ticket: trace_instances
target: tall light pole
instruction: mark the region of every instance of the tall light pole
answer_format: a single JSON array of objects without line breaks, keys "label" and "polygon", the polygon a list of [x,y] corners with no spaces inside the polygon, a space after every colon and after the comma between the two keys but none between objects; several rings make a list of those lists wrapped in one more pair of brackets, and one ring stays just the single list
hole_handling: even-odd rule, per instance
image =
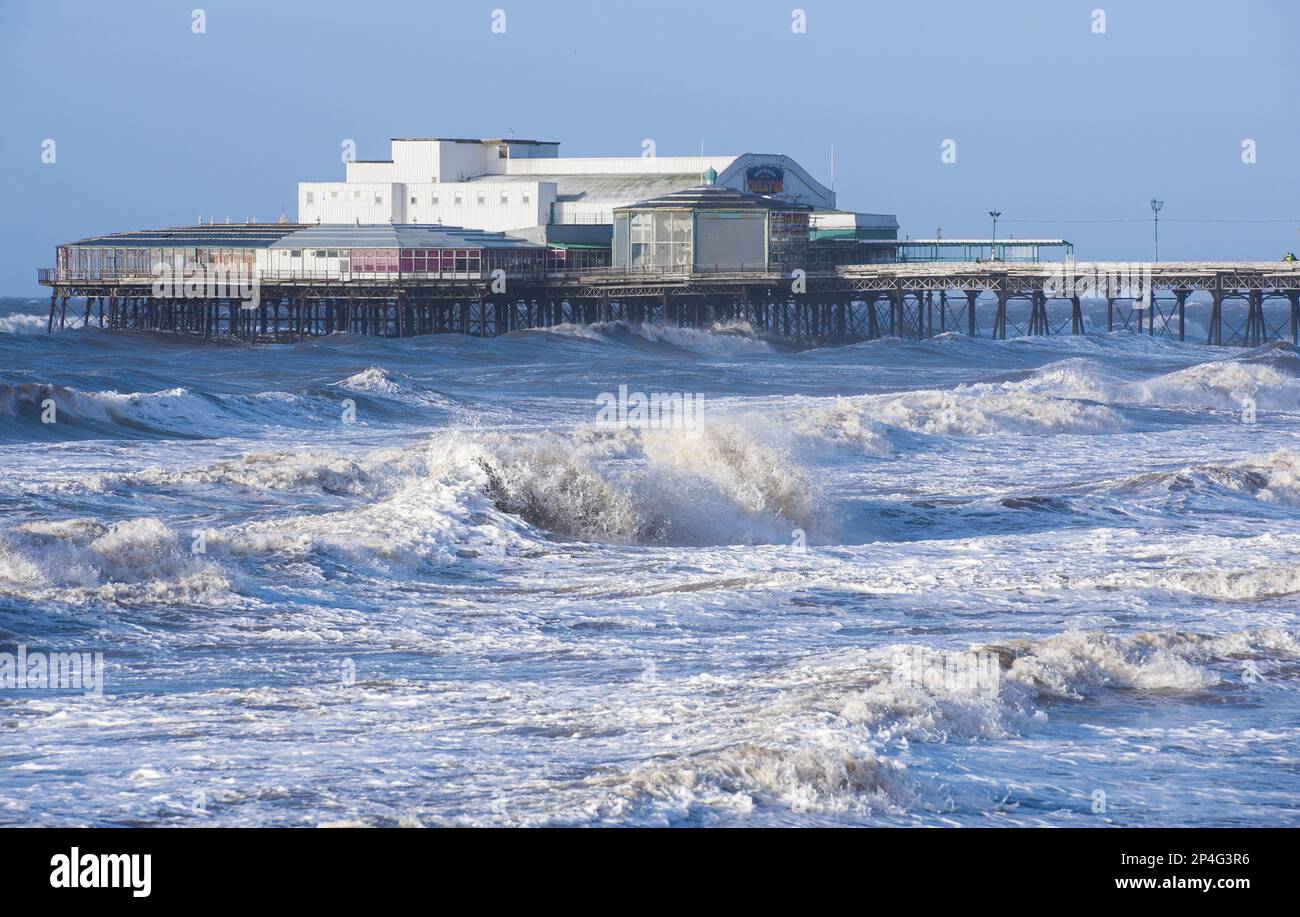
[{"label": "tall light pole", "polygon": [[1158,200],[1153,197],[1149,203],[1153,212],[1153,262],[1158,262],[1158,214],[1164,205],[1164,202]]},{"label": "tall light pole", "polygon": [[996,238],[996,226],[997,220],[1003,213],[998,210],[989,210],[989,215],[993,221],[992,236],[990,250],[990,260],[996,260],[995,250]]}]

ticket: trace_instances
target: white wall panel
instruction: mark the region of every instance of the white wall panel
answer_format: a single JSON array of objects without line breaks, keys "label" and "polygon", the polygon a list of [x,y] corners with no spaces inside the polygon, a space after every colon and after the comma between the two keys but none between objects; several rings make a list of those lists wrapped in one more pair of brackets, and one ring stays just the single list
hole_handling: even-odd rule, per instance
[{"label": "white wall panel", "polygon": [[401,198],[401,185],[394,183],[299,183],[298,223],[348,223],[379,224],[402,221]]},{"label": "white wall panel", "polygon": [[394,164],[390,162],[367,162],[353,161],[346,163],[346,181],[350,183],[355,182],[394,182]]},{"label": "white wall panel", "polygon": [[420,183],[405,186],[404,206],[405,222],[426,224],[435,223],[494,231],[504,231],[546,224],[557,188],[553,182],[502,182],[478,181],[460,183]]}]

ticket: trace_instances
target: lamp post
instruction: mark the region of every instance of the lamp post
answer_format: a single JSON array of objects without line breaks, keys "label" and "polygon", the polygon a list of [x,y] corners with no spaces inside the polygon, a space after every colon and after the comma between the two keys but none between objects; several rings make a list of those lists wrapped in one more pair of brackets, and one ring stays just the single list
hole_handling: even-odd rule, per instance
[{"label": "lamp post", "polygon": [[1164,205],[1164,202],[1158,200],[1153,197],[1149,203],[1153,212],[1153,262],[1158,262],[1158,214]]},{"label": "lamp post", "polygon": [[990,248],[990,260],[997,260],[995,252],[996,238],[996,228],[997,220],[1003,213],[999,210],[989,210],[989,215],[993,221],[992,238]]}]

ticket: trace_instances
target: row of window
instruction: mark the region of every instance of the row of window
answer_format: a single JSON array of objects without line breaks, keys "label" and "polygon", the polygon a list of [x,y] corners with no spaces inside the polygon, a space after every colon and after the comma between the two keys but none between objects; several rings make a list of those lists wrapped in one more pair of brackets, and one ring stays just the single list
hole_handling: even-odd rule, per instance
[{"label": "row of window", "polygon": [[[489,272],[498,268],[515,273],[570,269],[608,264],[608,251],[575,251],[527,249],[430,249],[426,250],[370,249],[300,249],[287,251],[294,271],[336,270],[343,273],[474,273]],[[155,265],[166,264],[177,270],[213,267],[254,270],[254,251],[234,249],[164,249],[59,247],[58,268],[84,274],[115,272],[149,273]],[[316,259],[327,259],[327,263],[319,264]]]},{"label": "row of window", "polygon": [[548,249],[547,254],[547,272],[579,271],[591,268],[608,267],[610,263],[610,251],[606,249]]},{"label": "row of window", "polygon": [[165,264],[176,270],[193,270],[197,268],[237,268],[252,269],[254,258],[252,250],[213,248],[119,248],[61,247],[58,252],[62,266],[81,272],[113,271],[135,273],[149,273],[154,265]]},{"label": "row of window", "polygon": [[[486,192],[476,192],[476,204],[480,206],[486,205],[487,199]],[[459,192],[454,192],[452,205],[463,205],[463,194]],[[499,196],[499,204],[503,206],[510,204],[508,193],[503,191]],[[531,194],[525,191],[520,197],[520,203],[527,205],[531,203]],[[436,206],[440,204],[440,196],[437,192],[429,196],[429,203]],[[417,195],[411,195],[408,202],[412,205],[417,205],[419,201]]]},{"label": "row of window", "polygon": [[[475,195],[476,205],[485,206],[487,202],[487,192],[478,190]],[[499,193],[499,203],[503,206],[510,204],[510,197],[508,192],[503,191]],[[336,190],[324,192],[324,197],[331,200],[340,198],[343,192]],[[454,192],[452,201],[453,205],[463,205],[464,197],[462,192]],[[520,204],[527,205],[531,204],[531,194],[525,191],[520,194]],[[315,192],[308,190],[305,194],[305,203],[310,204],[315,204]],[[429,203],[436,206],[440,204],[440,193],[432,193],[429,198]],[[353,190],[350,195],[353,200],[360,200],[363,195],[363,191]],[[383,204],[383,195],[375,192],[372,203]],[[419,203],[417,195],[410,195],[409,204],[415,205]]]},{"label": "row of window", "polygon": [[[315,204],[315,192],[308,189],[305,193],[305,203],[310,204]],[[323,197],[330,199],[337,199],[341,196],[342,192],[335,190],[323,193]],[[362,199],[363,192],[358,190],[351,191],[351,199],[358,200]],[[374,193],[373,200],[374,204],[383,204],[383,195],[379,193]]]},{"label": "row of window", "polygon": [[[500,268],[510,273],[532,270],[542,266],[545,253],[535,250],[433,250],[357,249],[353,250],[316,250],[307,252],[314,257],[338,258],[337,271],[356,273],[479,273]],[[290,251],[291,257],[302,257],[302,251]]]}]

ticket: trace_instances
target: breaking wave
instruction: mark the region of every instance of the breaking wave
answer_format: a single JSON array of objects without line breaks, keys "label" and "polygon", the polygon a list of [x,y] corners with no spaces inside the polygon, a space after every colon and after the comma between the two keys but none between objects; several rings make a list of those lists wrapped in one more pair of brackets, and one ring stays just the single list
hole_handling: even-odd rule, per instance
[{"label": "breaking wave", "polygon": [[19,524],[0,534],[0,594],[16,595],[31,601],[59,600],[75,602],[100,601],[134,604],[160,602],[210,604],[228,597],[231,584],[220,565],[193,551],[192,541],[155,518],[141,518],[106,524],[89,518]]},{"label": "breaking wave", "polygon": [[44,333],[48,325],[48,315],[12,313],[5,315],[0,315],[0,333],[17,334],[27,334]]},{"label": "breaking wave", "polygon": [[1289,348],[1269,348],[1263,351],[1225,360],[1209,361],[1139,381],[1124,381],[1091,359],[1080,357],[1054,362],[1033,371],[1025,379],[1005,384],[1005,388],[1113,404],[1127,404],[1182,408],[1206,408],[1219,411],[1239,411],[1248,399],[1253,400],[1260,411],[1300,412],[1300,358]]},{"label": "breaking wave", "polygon": [[[934,659],[933,649],[903,644],[875,652],[851,651],[808,663],[724,706],[740,733],[726,748],[653,760],[620,773],[586,779],[582,786],[588,797],[583,808],[599,819],[632,817],[666,823],[687,819],[745,817],[761,810],[900,815],[919,809],[937,810],[953,804],[947,792],[905,766],[903,755],[909,743],[967,742],[1026,734],[1045,727],[1056,704],[1087,702],[1102,692],[1119,690],[1155,694],[1194,694],[1213,689],[1248,660],[1270,673],[1292,672],[1300,651],[1300,636],[1284,628],[1259,628],[1218,635],[1142,632],[1121,636],[1095,631],[1070,631],[1040,639],[1019,639],[969,650],[992,660],[993,683],[979,688],[963,681],[929,677],[914,668],[918,659]],[[993,808],[990,800],[965,800],[966,804]]]},{"label": "breaking wave", "polygon": [[1300,412],[1300,361],[1293,355],[1278,352],[1277,357],[1266,362],[1247,362],[1240,360],[1203,363],[1134,385],[1131,390],[1135,401],[1164,405],[1202,407],[1219,410],[1239,411],[1248,399],[1254,400],[1260,411]]},{"label": "breaking wave", "polygon": [[823,521],[818,494],[791,457],[735,425],[711,423],[698,430],[677,429],[641,431],[588,429],[572,435],[540,434],[488,435],[466,443],[446,443],[439,447],[453,472],[471,475],[499,508],[555,535],[580,539],[669,544],[724,544],[789,541],[792,527],[817,528]]},{"label": "breaking wave", "polygon": [[[249,395],[195,394],[183,386],[152,392],[83,391],[65,386],[41,383],[0,384],[0,415],[17,419],[18,423],[5,426],[9,436],[23,439],[86,436],[125,437],[156,436],[211,437],[251,426],[317,425],[336,421],[340,415],[337,401],[328,397],[272,391]],[[53,412],[47,413],[47,401],[53,402]]]},{"label": "breaking wave", "polygon": [[758,337],[751,326],[745,322],[716,324],[708,330],[684,326],[657,324],[635,324],[619,321],[579,325],[565,324],[535,330],[540,333],[556,334],[583,340],[632,346],[661,345],[662,349],[676,350],[711,355],[736,355],[774,353],[772,345]]},{"label": "breaking wave", "polygon": [[1011,434],[1104,434],[1124,431],[1128,426],[1124,419],[1106,406],[1065,398],[1027,393],[994,391],[985,386],[971,386],[948,390],[923,390],[887,396],[872,396],[862,401],[870,418],[878,422],[913,432],[936,436],[981,436]]},{"label": "breaking wave", "polygon": [[1118,494],[1147,492],[1155,490],[1173,494],[1189,494],[1206,493],[1245,496],[1286,507],[1300,507],[1300,453],[1282,448],[1268,457],[1232,464],[1202,464],[1186,466],[1177,470],[1144,473],[1105,484],[1102,488]]},{"label": "breaking wave", "polygon": [[420,407],[450,408],[456,404],[453,400],[440,393],[420,385],[406,376],[373,366],[335,383],[337,387],[355,392],[373,395]]},{"label": "breaking wave", "polygon": [[[41,382],[0,383],[0,418],[13,418],[17,423],[5,424],[3,436],[20,440],[79,437],[138,437],[167,436],[209,438],[251,429],[270,429],[288,427],[327,428],[342,422],[344,397],[336,392],[263,392],[255,394],[197,394],[179,386],[154,392],[92,392]],[[410,420],[429,420],[428,409],[452,408],[455,402],[429,390],[399,388],[384,376],[359,373],[363,380],[352,389],[361,397],[368,395],[422,408],[421,414],[411,413]],[[393,411],[385,411],[380,401],[371,401],[357,411],[356,423],[364,424],[372,412],[380,411],[389,420]],[[53,412],[47,412],[47,402],[53,402]],[[390,391],[382,388],[383,381],[391,386]],[[364,388],[365,383],[373,386],[373,392]]]}]

